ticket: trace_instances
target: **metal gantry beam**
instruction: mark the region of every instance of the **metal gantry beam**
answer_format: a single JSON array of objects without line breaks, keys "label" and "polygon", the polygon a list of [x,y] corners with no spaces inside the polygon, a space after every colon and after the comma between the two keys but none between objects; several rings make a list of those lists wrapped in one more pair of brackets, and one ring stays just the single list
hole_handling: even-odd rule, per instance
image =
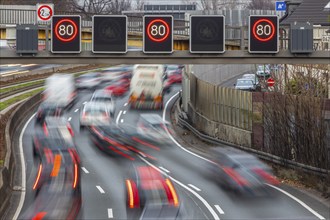
[{"label": "metal gantry beam", "polygon": [[171,54],[145,54],[141,51],[129,51],[125,54],[94,54],[90,51],[84,51],[79,54],[53,54],[49,52],[43,51],[34,55],[19,55],[13,50],[1,50],[0,59],[2,64],[14,64],[18,63],[23,64],[28,64],[33,63],[38,64],[42,64],[46,63],[51,64],[134,64],[138,63],[143,64],[151,64],[155,63],[162,64],[285,64],[329,64],[330,56],[330,51],[315,51],[310,54],[291,54],[290,51],[281,51],[276,54],[251,54],[247,51],[237,50],[227,51],[223,54],[192,54],[187,51],[175,51]]}]

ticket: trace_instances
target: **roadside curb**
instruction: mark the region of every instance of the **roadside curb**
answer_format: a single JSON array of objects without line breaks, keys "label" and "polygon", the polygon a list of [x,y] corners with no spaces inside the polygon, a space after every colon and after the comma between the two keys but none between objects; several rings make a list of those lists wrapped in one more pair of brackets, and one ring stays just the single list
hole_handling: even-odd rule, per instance
[{"label": "roadside curb", "polygon": [[[204,147],[203,149],[196,147],[194,143],[188,143],[182,136],[181,138],[181,134],[177,132],[177,137],[176,141],[180,143],[184,143],[189,148],[185,147],[195,153],[207,158],[209,157],[207,150],[208,148],[213,147],[209,145],[213,145],[224,146],[228,146],[240,149],[239,146],[234,145],[234,144],[222,142],[220,140],[217,144],[214,142],[209,142],[201,139],[188,128],[187,128],[179,122],[179,117],[184,117],[185,113],[181,111],[181,106],[180,108],[179,103],[178,98],[174,103],[171,109],[170,114],[171,122],[173,127],[175,127],[175,130],[178,131],[178,129],[183,129],[184,131],[191,132],[191,135],[195,138],[202,142],[205,142]],[[311,189],[300,187],[293,187],[292,185],[288,184],[283,184],[290,187],[291,187],[295,190],[310,197],[311,198],[319,202],[328,208],[330,208],[330,198],[326,198],[322,196],[321,197],[321,193],[313,189]]]}]

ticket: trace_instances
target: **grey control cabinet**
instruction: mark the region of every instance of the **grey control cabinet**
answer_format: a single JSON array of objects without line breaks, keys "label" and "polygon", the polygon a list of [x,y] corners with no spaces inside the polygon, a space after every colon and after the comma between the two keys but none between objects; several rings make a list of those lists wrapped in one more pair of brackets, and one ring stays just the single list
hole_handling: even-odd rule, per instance
[{"label": "grey control cabinet", "polygon": [[16,53],[23,54],[34,54],[38,52],[38,26],[33,24],[21,24],[16,26]]},{"label": "grey control cabinet", "polygon": [[291,53],[312,53],[313,51],[313,24],[307,23],[301,23],[293,22],[295,23],[291,23],[290,32],[290,49]]}]

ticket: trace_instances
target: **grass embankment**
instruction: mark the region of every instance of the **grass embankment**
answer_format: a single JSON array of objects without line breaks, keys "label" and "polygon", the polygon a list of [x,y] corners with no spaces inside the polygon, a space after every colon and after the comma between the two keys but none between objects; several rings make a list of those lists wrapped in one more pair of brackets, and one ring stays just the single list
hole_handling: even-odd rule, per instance
[{"label": "grass embankment", "polygon": [[21,95],[16,96],[12,98],[0,103],[0,111],[1,111],[11,105],[15,103],[30,97],[44,90],[44,88],[40,88],[35,90],[34,90],[30,92],[25,93]]},{"label": "grass embankment", "polygon": [[12,91],[20,89],[26,87],[39,84],[45,81],[46,80],[38,80],[38,81],[23,83],[16,86],[12,86],[7,88],[4,88],[0,89],[0,93],[3,93]]}]

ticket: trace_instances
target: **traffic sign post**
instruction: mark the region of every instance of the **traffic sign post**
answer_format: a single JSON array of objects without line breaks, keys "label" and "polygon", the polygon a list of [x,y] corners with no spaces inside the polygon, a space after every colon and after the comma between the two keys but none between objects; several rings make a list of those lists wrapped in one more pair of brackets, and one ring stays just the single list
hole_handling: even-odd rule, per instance
[{"label": "traffic sign post", "polygon": [[267,83],[268,87],[273,87],[275,84],[275,80],[274,79],[270,77],[270,78],[267,79]]},{"label": "traffic sign post", "polygon": [[54,15],[52,18],[51,28],[52,32],[52,36],[51,53],[81,53],[81,17],[77,15]]},{"label": "traffic sign post", "polygon": [[225,49],[225,17],[221,15],[195,15],[190,17],[190,53],[224,53]]},{"label": "traffic sign post", "polygon": [[92,41],[92,53],[127,53],[127,16],[123,15],[96,15],[91,19],[93,20]]},{"label": "traffic sign post", "polygon": [[173,17],[171,16],[145,15],[143,18],[143,22],[144,26],[143,31],[143,53],[173,53]]},{"label": "traffic sign post", "polygon": [[278,45],[278,41],[279,25],[278,16],[274,15],[265,16],[261,15],[251,15],[249,18],[249,53],[279,53]]},{"label": "traffic sign post", "polygon": [[38,3],[36,6],[37,18],[38,23],[46,22],[50,22],[52,17],[54,14],[54,4],[50,3],[42,4]]}]

